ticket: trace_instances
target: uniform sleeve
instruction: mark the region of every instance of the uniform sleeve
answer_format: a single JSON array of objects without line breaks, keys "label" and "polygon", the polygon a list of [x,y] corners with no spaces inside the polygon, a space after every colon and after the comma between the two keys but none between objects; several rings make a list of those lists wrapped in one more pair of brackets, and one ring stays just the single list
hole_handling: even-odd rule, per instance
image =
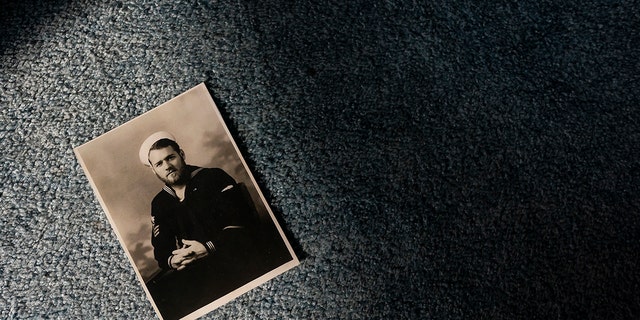
[{"label": "uniform sleeve", "polygon": [[236,185],[236,181],[228,174],[224,170],[217,168],[211,170],[209,178],[216,187],[214,188],[218,191],[221,192],[226,189],[230,186]]},{"label": "uniform sleeve", "polygon": [[172,251],[176,249],[176,237],[172,227],[166,220],[166,216],[163,211],[163,208],[154,200],[152,204],[151,221],[152,219],[152,244],[154,248],[154,256],[157,261],[160,268],[165,269],[169,269],[171,268],[167,261],[172,254]]},{"label": "uniform sleeve", "polygon": [[215,196],[217,200],[217,205],[222,223],[222,229],[217,236],[205,245],[211,252],[220,251],[236,250],[240,247],[248,245],[251,240],[251,235],[254,234],[254,229],[257,224],[257,213],[243,183],[237,184],[233,180],[233,184],[226,186]]},{"label": "uniform sleeve", "polygon": [[235,180],[223,170],[219,168],[207,168],[198,173],[198,177],[199,183],[203,190],[207,190],[205,195],[200,196],[207,199],[204,210],[209,212],[211,221],[215,221],[208,227],[212,227],[206,231],[207,235],[200,241],[211,254],[219,254],[231,245],[230,244],[243,242],[248,224],[241,213],[244,203],[238,201],[237,197],[239,189]]}]

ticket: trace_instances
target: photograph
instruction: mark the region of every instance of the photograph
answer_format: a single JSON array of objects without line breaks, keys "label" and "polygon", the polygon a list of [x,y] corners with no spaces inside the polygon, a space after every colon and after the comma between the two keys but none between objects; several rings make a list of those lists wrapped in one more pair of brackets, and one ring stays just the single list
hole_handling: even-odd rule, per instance
[{"label": "photograph", "polygon": [[194,319],[209,312],[299,264],[297,257],[240,152],[206,86],[202,83],[161,105],[74,149],[77,158],[93,190],[154,308],[161,319]]}]

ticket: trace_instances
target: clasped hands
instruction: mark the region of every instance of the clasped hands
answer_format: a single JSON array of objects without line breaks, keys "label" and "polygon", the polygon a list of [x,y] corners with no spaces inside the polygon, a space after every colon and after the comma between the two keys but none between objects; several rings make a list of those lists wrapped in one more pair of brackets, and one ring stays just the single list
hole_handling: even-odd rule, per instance
[{"label": "clasped hands", "polygon": [[175,269],[179,271],[185,268],[190,264],[198,260],[207,256],[208,252],[204,246],[204,245],[197,241],[193,240],[182,240],[183,244],[182,248],[177,249],[172,252],[172,256],[170,260],[171,268]]}]

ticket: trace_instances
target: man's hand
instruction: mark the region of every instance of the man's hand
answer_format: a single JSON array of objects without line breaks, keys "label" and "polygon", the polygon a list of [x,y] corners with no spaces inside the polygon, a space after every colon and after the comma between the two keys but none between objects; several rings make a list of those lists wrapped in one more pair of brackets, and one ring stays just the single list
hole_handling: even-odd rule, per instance
[{"label": "man's hand", "polygon": [[171,267],[177,270],[181,270],[185,268],[190,264],[194,262],[199,259],[206,257],[209,254],[204,245],[197,241],[193,240],[183,240],[183,247],[172,252],[173,257],[171,259]]}]

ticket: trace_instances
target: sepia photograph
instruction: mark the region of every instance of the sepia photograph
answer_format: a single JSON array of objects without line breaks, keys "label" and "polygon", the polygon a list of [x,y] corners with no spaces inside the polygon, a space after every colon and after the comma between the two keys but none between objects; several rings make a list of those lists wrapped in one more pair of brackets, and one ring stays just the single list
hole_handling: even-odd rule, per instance
[{"label": "sepia photograph", "polygon": [[76,155],[104,211],[154,308],[161,319],[198,318],[257,286],[298,265],[298,259],[245,162],[206,86],[201,84],[132,120],[74,149]]}]

